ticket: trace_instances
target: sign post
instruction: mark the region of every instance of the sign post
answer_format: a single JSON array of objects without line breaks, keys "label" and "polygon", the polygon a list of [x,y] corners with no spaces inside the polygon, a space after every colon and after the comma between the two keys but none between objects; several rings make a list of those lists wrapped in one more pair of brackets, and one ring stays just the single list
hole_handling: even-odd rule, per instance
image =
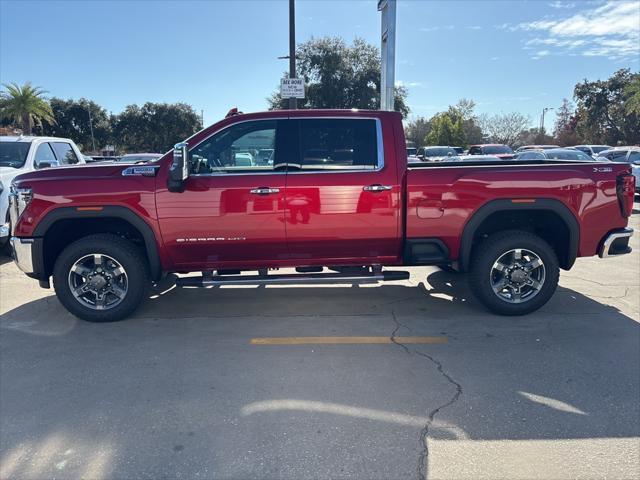
[{"label": "sign post", "polygon": [[382,11],[381,18],[381,97],[380,106],[381,110],[394,111],[394,105],[395,64],[395,43],[396,21],[396,0],[378,0],[378,11]]}]

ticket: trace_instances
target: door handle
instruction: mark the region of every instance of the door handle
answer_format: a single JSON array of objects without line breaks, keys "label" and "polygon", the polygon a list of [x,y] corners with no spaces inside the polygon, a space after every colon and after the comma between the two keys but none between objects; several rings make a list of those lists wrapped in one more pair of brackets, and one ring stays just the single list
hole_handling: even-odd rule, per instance
[{"label": "door handle", "polygon": [[261,187],[250,190],[250,194],[265,195],[279,193],[280,189],[278,188],[264,187]]},{"label": "door handle", "polygon": [[363,191],[378,192],[387,191],[392,190],[392,186],[383,185],[377,184],[373,184],[375,185],[371,185],[363,187]]}]

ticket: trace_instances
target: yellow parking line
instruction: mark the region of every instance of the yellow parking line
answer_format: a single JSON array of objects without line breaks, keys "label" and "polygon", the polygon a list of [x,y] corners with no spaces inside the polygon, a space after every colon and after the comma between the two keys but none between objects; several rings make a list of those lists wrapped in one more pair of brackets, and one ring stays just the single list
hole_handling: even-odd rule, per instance
[{"label": "yellow parking line", "polygon": [[[286,345],[331,344],[390,344],[394,343],[389,337],[377,336],[331,336],[329,337],[280,337],[252,338],[249,344],[256,345]],[[400,336],[394,338],[395,342],[403,344],[446,344],[448,341],[447,337],[441,336]]]}]

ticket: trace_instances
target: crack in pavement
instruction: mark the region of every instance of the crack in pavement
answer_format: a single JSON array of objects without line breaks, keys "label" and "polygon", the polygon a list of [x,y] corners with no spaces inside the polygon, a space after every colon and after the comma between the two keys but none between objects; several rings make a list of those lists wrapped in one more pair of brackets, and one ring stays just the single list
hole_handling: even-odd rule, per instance
[{"label": "crack in pavement", "polygon": [[450,400],[430,411],[428,415],[428,421],[420,432],[420,442],[423,449],[419,457],[417,472],[420,480],[427,480],[427,474],[426,467],[429,454],[427,440],[429,429],[438,413],[442,410],[455,404],[459,399],[463,392],[461,384],[454,380],[444,369],[442,363],[430,355],[409,347],[395,340],[395,336],[401,326],[411,331],[407,326],[400,323],[397,318],[394,311],[392,311],[392,317],[396,326],[390,337],[391,342],[403,348],[408,355],[414,353],[427,359],[436,366],[437,370],[449,383],[455,387],[455,392]]}]

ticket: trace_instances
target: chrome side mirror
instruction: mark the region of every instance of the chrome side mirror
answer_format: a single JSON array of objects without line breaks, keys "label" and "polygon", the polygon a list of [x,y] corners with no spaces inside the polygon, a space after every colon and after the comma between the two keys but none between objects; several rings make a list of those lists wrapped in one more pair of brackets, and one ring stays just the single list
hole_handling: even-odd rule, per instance
[{"label": "chrome side mirror", "polygon": [[186,142],[182,142],[175,145],[173,151],[173,158],[172,163],[169,169],[167,185],[170,192],[180,192],[184,191],[184,184],[189,175],[188,149],[188,145]]}]

